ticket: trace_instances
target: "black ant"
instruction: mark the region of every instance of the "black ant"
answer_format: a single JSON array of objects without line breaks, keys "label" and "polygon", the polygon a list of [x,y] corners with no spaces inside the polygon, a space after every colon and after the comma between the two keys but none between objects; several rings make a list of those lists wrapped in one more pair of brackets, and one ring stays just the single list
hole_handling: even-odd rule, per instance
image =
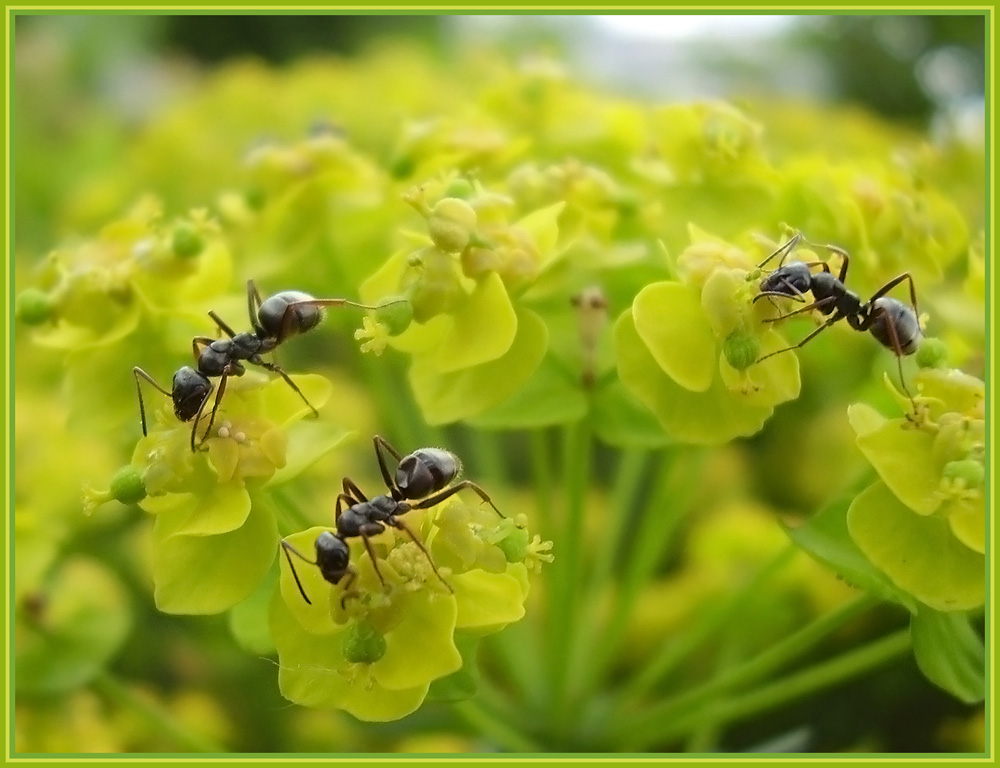
[{"label": "black ant", "polygon": [[[357,536],[362,538],[380,582],[386,586],[368,537],[381,533],[388,525],[402,531],[421,549],[435,573],[450,591],[454,592],[437,569],[425,547],[399,516],[413,510],[433,507],[464,488],[471,488],[503,518],[490,498],[478,485],[467,480],[451,485],[460,472],[461,464],[457,456],[443,449],[423,448],[404,456],[377,434],[373,439],[381,473],[390,493],[367,499],[355,483],[348,478],[343,479],[343,491],[337,498],[335,517],[336,533],[329,530],[321,532],[315,542],[316,560],[310,560],[284,539],[281,544],[299,590],[306,602],[312,605],[294,568],[290,554],[319,568],[324,579],[335,586],[346,577],[341,605],[351,593],[347,589],[357,575],[350,565],[350,551],[346,539]],[[392,455],[399,462],[393,479],[390,475],[383,451]]]},{"label": "black ant", "polygon": [[[922,335],[914,283],[910,273],[904,273],[894,278],[877,290],[867,302],[862,302],[858,294],[846,288],[845,284],[849,263],[848,252],[836,246],[827,245],[820,246],[840,256],[843,263],[838,276],[833,275],[827,262],[784,261],[793,248],[802,240],[801,233],[797,233],[757,266],[762,269],[776,254],[783,253],[778,268],[769,273],[760,283],[760,292],[753,300],[777,296],[805,302],[804,294],[811,291],[814,301],[806,306],[765,321],[774,322],[815,309],[830,318],[796,344],[760,357],[757,363],[775,355],[801,347],[824,330],[844,318],[853,330],[871,333],[876,340],[896,355],[902,388],[913,403],[913,398],[906,386],[902,369],[902,356],[916,353]],[[885,294],[904,281],[908,281],[912,307]],[[811,272],[813,266],[823,267],[821,272]]]},{"label": "black ant", "polygon": [[344,299],[317,299],[302,291],[283,291],[262,300],[253,280],[247,282],[248,313],[253,331],[237,333],[212,310],[208,314],[229,338],[215,339],[199,335],[192,340],[192,349],[197,367],[184,366],[175,372],[169,392],[140,367],[133,368],[139,402],[143,436],[147,435],[146,418],[140,384],[140,376],[173,401],[175,415],[183,422],[194,420],[191,433],[191,449],[195,452],[197,426],[214,386],[210,378],[220,377],[209,421],[201,442],[209,436],[229,376],[242,376],[245,372],[244,361],[279,374],[302,399],[315,416],[319,414],[291,378],[277,364],[263,360],[261,356],[270,352],[290,337],[307,332],[317,326],[323,316],[323,307],[347,305],[365,309],[376,308]]}]

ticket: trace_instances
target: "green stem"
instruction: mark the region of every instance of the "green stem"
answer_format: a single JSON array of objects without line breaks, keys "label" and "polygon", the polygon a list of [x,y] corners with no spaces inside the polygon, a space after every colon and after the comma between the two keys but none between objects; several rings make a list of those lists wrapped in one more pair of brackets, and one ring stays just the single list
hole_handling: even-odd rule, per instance
[{"label": "green stem", "polygon": [[868,594],[864,594],[817,619],[802,629],[745,663],[733,668],[704,684],[665,701],[638,714],[627,715],[623,713],[620,718],[620,729],[626,733],[640,733],[661,728],[663,723],[673,721],[696,709],[703,707],[713,699],[738,687],[754,683],[793,661],[822,640],[864,611],[876,604],[877,600]]},{"label": "green stem", "polygon": [[537,519],[540,526],[544,526],[546,536],[551,537],[554,533],[551,529],[551,515],[554,503],[553,476],[554,475],[548,439],[550,433],[546,430],[539,429],[530,431],[531,468]]},{"label": "green stem", "polygon": [[578,589],[584,542],[584,514],[587,490],[590,485],[591,434],[589,420],[585,418],[580,422],[567,428],[564,435],[564,448],[563,479],[565,495],[565,511],[562,522],[562,532],[556,541],[556,558],[553,562],[549,611],[548,646],[548,667],[551,671],[551,685],[552,699],[549,710],[560,734],[570,726],[576,710],[568,700],[569,674],[571,667],[570,652],[578,621]]},{"label": "green stem", "polygon": [[[606,517],[607,525],[607,538],[603,538],[595,554],[586,584],[586,597],[582,606],[584,627],[599,627],[600,616],[613,585],[613,572],[616,560],[630,534],[634,511],[637,507],[640,486],[649,462],[648,453],[631,451],[623,454],[611,493],[612,507]],[[598,678],[591,674],[591,667],[601,640],[600,633],[587,631],[577,634],[573,657],[572,680],[585,684],[580,692],[584,696],[591,695]]]},{"label": "green stem", "polygon": [[309,517],[284,489],[269,489],[257,492],[254,496],[255,503],[269,509],[278,523],[279,532],[283,535],[309,528],[317,524],[315,520]]},{"label": "green stem", "polygon": [[708,720],[719,726],[750,717],[857,677],[883,665],[908,651],[911,646],[909,629],[903,629],[831,660],[785,677],[737,698],[720,701],[665,721],[647,722],[627,734],[628,751],[641,750],[681,737],[701,727]]},{"label": "green stem", "polygon": [[169,713],[155,703],[137,695],[134,691],[107,671],[103,671],[92,682],[92,686],[100,695],[141,716],[151,727],[156,734],[168,736],[180,747],[191,752],[223,754],[227,751],[224,747],[201,735],[193,733],[184,726],[171,717]]},{"label": "green stem", "polygon": [[[679,456],[671,451],[664,451],[661,457],[661,465],[657,474],[658,481],[651,497],[639,519],[627,518],[626,524],[632,527],[628,532],[635,545],[629,548],[630,553],[616,598],[612,615],[598,647],[600,651],[595,655],[587,669],[586,685],[593,686],[604,676],[624,637],[633,607],[644,586],[655,572],[668,548],[674,544],[675,533],[684,516],[688,499],[696,488],[691,477],[695,469],[685,460],[678,463]],[[690,458],[690,462],[701,462],[702,454],[697,452]]]},{"label": "green stem", "polygon": [[476,698],[453,703],[452,707],[456,714],[460,717],[478,733],[483,735],[509,752],[518,753],[538,753],[543,751],[541,746],[513,728],[486,708]]},{"label": "green stem", "polygon": [[771,578],[788,564],[799,550],[796,546],[789,544],[767,563],[750,579],[727,599],[715,605],[702,615],[698,623],[680,636],[674,643],[664,643],[657,655],[624,687],[618,697],[619,707],[624,707],[628,701],[640,699],[676,670],[694,653],[705,646],[718,632],[729,625],[745,606],[750,597],[764,587]]}]

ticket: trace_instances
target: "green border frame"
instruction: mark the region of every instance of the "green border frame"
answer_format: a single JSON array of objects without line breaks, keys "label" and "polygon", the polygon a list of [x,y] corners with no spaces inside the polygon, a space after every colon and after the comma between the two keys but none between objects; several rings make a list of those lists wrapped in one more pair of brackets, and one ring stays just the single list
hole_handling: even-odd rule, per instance
[{"label": "green border frame", "polygon": [[[13,576],[12,530],[13,402],[11,352],[13,345],[13,297],[12,260],[15,233],[13,229],[13,126],[11,122],[14,49],[14,19],[20,15],[53,14],[184,14],[201,15],[238,12],[258,15],[300,15],[319,12],[349,15],[379,13],[456,15],[524,11],[530,14],[575,15],[591,12],[626,15],[662,12],[669,15],[687,12],[717,15],[732,12],[797,14],[802,15],[866,13],[985,14],[987,35],[986,108],[987,211],[986,244],[988,254],[995,254],[994,166],[995,150],[994,108],[995,36],[995,5],[870,5],[804,6],[798,3],[693,5],[667,5],[659,3],[629,3],[610,10],[604,5],[467,4],[456,2],[430,6],[417,4],[344,4],[299,3],[285,7],[263,4],[183,4],[154,6],[123,2],[97,5],[49,4],[21,4],[5,6],[6,75],[5,90],[5,184],[7,309],[5,320],[5,461],[7,541],[6,662],[10,673],[13,638],[11,595]],[[669,763],[683,766],[724,763],[790,763],[867,765],[901,763],[994,763],[995,638],[992,584],[995,577],[995,528],[988,522],[989,548],[987,590],[987,676],[989,681],[986,708],[987,735],[985,755],[882,756],[878,754],[838,755],[770,755],[758,757],[727,755],[684,756],[563,754],[548,754],[525,757],[504,755],[420,755],[352,754],[335,756],[247,754],[224,756],[169,754],[111,754],[86,756],[13,754],[13,691],[11,674],[6,675],[6,763],[103,763],[108,762],[212,764],[241,762],[286,762],[307,763],[345,761],[379,764],[447,762],[452,763],[615,763]],[[988,299],[986,382],[987,386],[986,421],[990,457],[994,455],[993,405],[995,396],[995,342],[997,285],[991,257],[986,260]],[[994,509],[995,465],[990,461],[987,488],[987,508]]]}]

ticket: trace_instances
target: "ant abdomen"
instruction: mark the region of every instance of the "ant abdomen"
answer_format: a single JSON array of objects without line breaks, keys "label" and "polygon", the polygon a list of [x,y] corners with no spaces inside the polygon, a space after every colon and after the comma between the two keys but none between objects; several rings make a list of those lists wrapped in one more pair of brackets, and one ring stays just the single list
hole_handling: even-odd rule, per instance
[{"label": "ant abdomen", "polygon": [[876,299],[873,303],[872,320],[869,331],[882,345],[901,354],[910,355],[916,352],[922,337],[919,321],[913,309],[903,302],[891,297],[884,296]]},{"label": "ant abdomen", "polygon": [[291,290],[280,292],[271,296],[262,302],[258,310],[258,321],[266,336],[282,338],[307,332],[318,325],[323,315],[322,307],[314,304],[299,303],[313,301],[314,297],[305,292]]},{"label": "ant abdomen", "polygon": [[417,499],[425,497],[444,488],[456,478],[461,470],[461,463],[455,455],[443,449],[431,448],[422,448],[400,459],[395,475],[395,483],[404,498]]}]

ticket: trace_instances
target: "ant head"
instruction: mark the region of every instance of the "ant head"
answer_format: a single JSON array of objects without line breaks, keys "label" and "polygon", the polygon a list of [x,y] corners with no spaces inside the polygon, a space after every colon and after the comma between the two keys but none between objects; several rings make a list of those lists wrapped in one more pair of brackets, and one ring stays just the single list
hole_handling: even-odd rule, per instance
[{"label": "ant head", "polygon": [[350,556],[350,551],[346,541],[329,531],[323,531],[317,538],[315,543],[316,555],[316,563],[324,579],[332,584],[337,584],[350,570],[349,562]]},{"label": "ant head", "polygon": [[767,274],[760,283],[760,292],[768,294],[780,294],[794,298],[809,291],[813,275],[808,265],[800,261],[791,261],[779,267]]},{"label": "ant head", "polygon": [[917,315],[910,306],[894,298],[885,296],[877,298],[872,304],[870,332],[881,344],[899,355],[909,355],[915,353],[922,337],[922,333]]},{"label": "ant head", "polygon": [[266,337],[282,339],[308,331],[317,326],[323,315],[322,307],[314,305],[296,303],[311,301],[315,297],[300,291],[283,291],[268,298],[262,302],[258,311],[257,322]]},{"label": "ant head", "polygon": [[172,398],[176,417],[180,420],[186,422],[195,417],[213,389],[211,381],[203,374],[185,365],[175,373],[172,382]]},{"label": "ant head", "polygon": [[455,455],[442,449],[424,447],[402,458],[395,473],[395,484],[403,498],[420,499],[446,487],[461,472],[461,463]]}]

